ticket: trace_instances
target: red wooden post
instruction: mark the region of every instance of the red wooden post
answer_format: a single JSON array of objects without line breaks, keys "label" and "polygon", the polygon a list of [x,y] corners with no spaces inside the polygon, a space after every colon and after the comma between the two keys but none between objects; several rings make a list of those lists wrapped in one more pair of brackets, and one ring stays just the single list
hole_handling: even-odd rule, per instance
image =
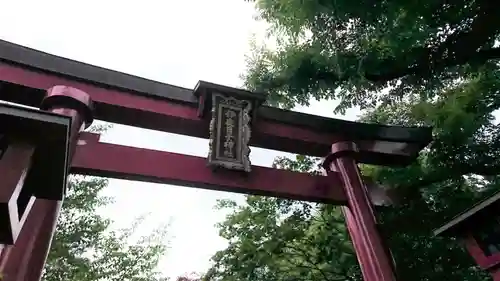
[{"label": "red wooden post", "polygon": [[353,245],[356,253],[356,256],[360,265],[361,271],[366,281],[367,276],[373,276],[375,274],[370,266],[366,266],[371,262],[368,258],[368,254],[365,247],[365,244],[362,239],[362,236],[359,230],[360,228],[357,221],[352,212],[347,206],[342,206],[341,208],[345,219],[347,228]]},{"label": "red wooden post", "polygon": [[[31,211],[28,215],[27,220],[21,231],[18,241],[11,247],[4,248],[0,262],[0,270],[3,275],[3,280],[8,281],[39,281],[41,277],[45,263],[52,240],[62,203],[62,201],[57,201],[42,199],[36,199],[33,207]],[[85,92],[72,88],[64,86],[55,86],[48,90],[41,108],[48,111],[68,116],[72,118],[69,142],[68,164],[70,162],[75,150],[78,136],[79,133],[84,126],[88,126],[92,123],[91,106],[91,99]]]},{"label": "red wooden post", "polygon": [[352,142],[339,142],[332,145],[332,151],[325,161],[325,165],[331,170],[335,170],[339,172],[344,184],[344,188],[348,203],[348,207],[344,211],[349,232],[355,248],[362,272],[365,281],[395,281],[396,278],[392,261],[387,252],[381,237],[378,231],[376,221],[371,203],[365,186],[363,182],[353,154],[357,152],[356,144]]},{"label": "red wooden post", "polygon": [[498,215],[498,211],[500,207],[500,192],[479,202],[469,209],[461,213],[448,222],[444,225],[434,231],[435,235],[449,238],[453,237],[458,239],[464,243],[467,250],[478,266],[490,273],[494,281],[500,281],[500,219]]}]

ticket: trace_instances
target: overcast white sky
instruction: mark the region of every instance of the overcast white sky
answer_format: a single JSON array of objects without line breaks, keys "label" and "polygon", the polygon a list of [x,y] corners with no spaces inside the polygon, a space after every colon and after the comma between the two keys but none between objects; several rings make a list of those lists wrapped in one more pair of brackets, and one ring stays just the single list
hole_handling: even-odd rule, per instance
[{"label": "overcast white sky", "polygon": [[[112,69],[180,86],[192,88],[199,79],[230,86],[242,86],[238,75],[245,71],[244,55],[248,52],[248,41],[251,34],[262,35],[266,25],[253,20],[254,13],[253,4],[240,0],[140,0],[75,1],[61,0],[23,0],[1,1],[2,13],[0,20],[0,39],[9,41],[61,56]],[[207,270],[209,259],[215,251],[225,247],[225,241],[219,237],[214,224],[224,219],[225,214],[212,210],[217,198],[243,199],[240,195],[173,186],[112,180],[105,193],[115,198],[115,204],[102,211],[115,221],[117,226],[126,226],[135,218],[145,213],[151,213],[141,234],[146,234],[156,226],[170,221],[171,248],[160,264],[160,269],[169,276],[174,277],[186,272]],[[104,141],[141,147],[152,148],[205,157],[208,149],[208,141],[188,137],[117,125],[104,136]],[[274,158],[283,153],[253,148],[251,157],[254,165],[269,166]],[[340,118],[331,114],[334,102],[313,102],[310,108],[298,108],[297,110],[314,114]],[[354,119],[357,111],[351,111],[344,119]]]}]

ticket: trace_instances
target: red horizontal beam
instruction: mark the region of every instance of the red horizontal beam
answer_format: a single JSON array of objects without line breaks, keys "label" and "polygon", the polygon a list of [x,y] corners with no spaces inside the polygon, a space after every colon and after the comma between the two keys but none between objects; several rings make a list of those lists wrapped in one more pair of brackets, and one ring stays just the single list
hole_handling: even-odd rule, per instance
[{"label": "red horizontal beam", "polygon": [[[190,104],[185,104],[158,98],[143,96],[123,90],[109,88],[61,76],[4,63],[0,63],[0,80],[35,89],[45,90],[56,85],[64,85],[77,88],[89,94],[95,103],[95,118],[109,122],[203,138],[209,138],[209,125],[207,120],[200,119],[197,114],[197,108]],[[284,123],[275,122],[259,118],[253,127],[251,145],[271,149],[300,154],[322,157],[328,153],[332,143],[343,138],[331,133],[322,133],[305,128]],[[15,93],[8,93],[0,91],[0,98],[15,102],[34,103],[29,105],[37,106],[36,102],[41,99],[36,91],[15,91]]]},{"label": "red horizontal beam", "polygon": [[124,146],[98,142],[99,135],[84,133],[81,137],[74,158],[71,171],[73,173],[123,179],[179,185],[206,189],[239,193],[269,196],[291,199],[334,204],[345,204],[346,200],[339,175],[333,173],[328,176],[323,176],[256,166],[252,166],[252,172],[248,174],[224,170],[213,171],[208,166],[205,158],[154,150]]}]

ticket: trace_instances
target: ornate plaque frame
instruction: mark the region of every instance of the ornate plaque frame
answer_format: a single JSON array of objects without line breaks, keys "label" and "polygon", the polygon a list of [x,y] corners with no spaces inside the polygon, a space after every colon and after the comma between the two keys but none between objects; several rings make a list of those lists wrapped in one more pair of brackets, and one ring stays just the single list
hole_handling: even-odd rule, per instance
[{"label": "ornate plaque frame", "polygon": [[247,172],[251,172],[251,163],[249,158],[250,152],[249,143],[251,135],[251,130],[250,126],[251,120],[252,101],[243,99],[239,99],[214,92],[212,95],[212,103],[210,129],[208,164],[215,167],[221,167],[233,170],[239,170]]}]

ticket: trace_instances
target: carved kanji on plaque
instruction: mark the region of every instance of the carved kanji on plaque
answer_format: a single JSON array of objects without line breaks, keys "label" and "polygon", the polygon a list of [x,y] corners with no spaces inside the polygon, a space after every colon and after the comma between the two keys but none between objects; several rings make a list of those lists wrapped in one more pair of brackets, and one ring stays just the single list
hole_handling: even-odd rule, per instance
[{"label": "carved kanji on plaque", "polygon": [[194,90],[194,94],[198,99],[199,106],[198,111],[199,116],[205,118],[210,118],[209,133],[209,144],[208,165],[215,167],[221,167],[232,170],[238,170],[247,172],[251,172],[251,165],[249,157],[250,151],[249,144],[251,136],[251,125],[255,120],[257,107],[261,105],[265,100],[266,96],[260,93],[255,93],[247,91],[200,81]]},{"label": "carved kanji on plaque", "polygon": [[249,158],[250,149],[248,145],[251,133],[250,128],[250,112],[252,108],[252,103],[247,100],[240,100],[220,94],[214,93],[212,96],[212,118],[210,124],[210,147],[208,159],[210,165],[219,166],[231,169],[242,170],[248,172],[251,170],[251,164]]}]

